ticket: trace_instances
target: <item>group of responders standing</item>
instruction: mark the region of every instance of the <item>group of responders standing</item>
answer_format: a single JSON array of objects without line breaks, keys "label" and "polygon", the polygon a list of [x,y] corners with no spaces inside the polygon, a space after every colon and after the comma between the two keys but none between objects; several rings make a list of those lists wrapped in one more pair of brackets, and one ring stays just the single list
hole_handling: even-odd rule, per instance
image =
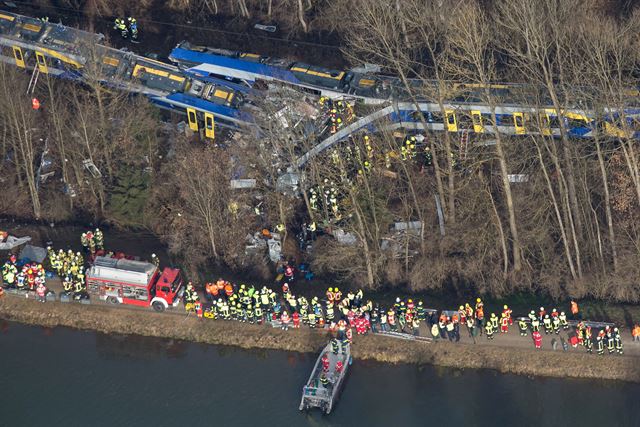
[{"label": "group of responders standing", "polygon": [[130,37],[133,41],[138,38],[138,28],[137,21],[135,18],[129,17],[125,20],[124,18],[116,18],[114,22],[114,30],[119,31],[121,36],[125,39]]},{"label": "group of responders standing", "polygon": [[483,301],[478,297],[473,305],[468,303],[461,305],[459,310],[444,310],[440,312],[426,308],[423,302],[409,298],[396,298],[395,303],[387,309],[367,298],[362,290],[346,291],[345,295],[336,287],[330,287],[322,298],[315,296],[310,298],[294,295],[290,283],[284,282],[280,293],[266,286],[259,288],[242,284],[236,285],[223,279],[205,284],[205,294],[207,301],[202,302],[194,285],[189,283],[185,296],[186,308],[201,317],[260,324],[268,323],[286,330],[300,328],[304,326],[315,329],[327,329],[334,334],[338,343],[350,344],[354,334],[393,332],[420,335],[424,324],[434,340],[460,341],[460,330],[465,328],[471,338],[484,334],[488,340],[493,340],[496,335],[507,335],[515,322],[520,336],[532,339],[534,348],[542,348],[542,333],[551,337],[551,346],[554,350],[561,344],[564,350],[573,347],[583,346],[588,352],[624,354],[620,329],[609,324],[594,326],[593,322],[579,320],[577,302],[571,301],[571,325],[565,312],[554,308],[548,312],[542,306],[537,313],[533,309],[527,316],[515,317],[510,307],[504,304],[501,314],[491,313],[486,315]]},{"label": "group of responders standing", "polygon": [[[15,255],[10,255],[9,259],[5,262],[2,268],[2,281],[7,287],[19,290],[25,290],[35,291],[38,301],[42,302],[46,302],[46,295],[48,290],[45,285],[46,276],[44,267],[40,263],[32,262],[19,263]],[[4,294],[3,290],[0,295]]]}]

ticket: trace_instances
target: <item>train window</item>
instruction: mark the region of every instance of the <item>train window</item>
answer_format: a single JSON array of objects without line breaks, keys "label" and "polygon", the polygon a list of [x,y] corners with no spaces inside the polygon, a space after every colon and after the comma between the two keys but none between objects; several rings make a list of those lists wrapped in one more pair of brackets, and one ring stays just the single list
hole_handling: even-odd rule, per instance
[{"label": "train window", "polygon": [[430,123],[442,123],[444,122],[442,113],[440,112],[427,112],[426,115],[427,121]]},{"label": "train window", "polygon": [[560,128],[560,122],[558,116],[550,116],[549,119],[549,127],[552,128],[556,128],[554,129]]},{"label": "train window", "polygon": [[586,120],[582,119],[571,118],[567,118],[567,124],[569,128],[588,128],[590,127],[590,123]]},{"label": "train window", "polygon": [[410,120],[417,122],[422,120],[420,119],[424,117],[426,118],[424,113],[420,111],[414,111],[410,112],[409,117],[412,119]]},{"label": "train window", "polygon": [[491,114],[489,113],[482,113],[481,116],[482,124],[483,122],[484,126],[494,126],[494,122]]},{"label": "train window", "polygon": [[458,113],[457,116],[458,123],[458,127],[462,129],[471,129],[473,126],[473,124],[471,116],[467,113]]},{"label": "train window", "polygon": [[496,125],[499,126],[513,126],[513,120],[511,115],[497,114],[496,115]]}]

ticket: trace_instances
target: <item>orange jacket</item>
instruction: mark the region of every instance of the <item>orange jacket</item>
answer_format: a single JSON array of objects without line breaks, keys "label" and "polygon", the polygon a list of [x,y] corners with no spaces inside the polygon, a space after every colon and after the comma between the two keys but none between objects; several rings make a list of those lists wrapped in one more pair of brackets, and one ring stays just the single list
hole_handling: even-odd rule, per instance
[{"label": "orange jacket", "polygon": [[227,296],[231,296],[233,293],[233,288],[231,284],[229,283],[227,283],[224,288],[225,292]]},{"label": "orange jacket", "polygon": [[571,301],[571,313],[574,315],[578,314],[579,310],[578,305],[575,301]]}]

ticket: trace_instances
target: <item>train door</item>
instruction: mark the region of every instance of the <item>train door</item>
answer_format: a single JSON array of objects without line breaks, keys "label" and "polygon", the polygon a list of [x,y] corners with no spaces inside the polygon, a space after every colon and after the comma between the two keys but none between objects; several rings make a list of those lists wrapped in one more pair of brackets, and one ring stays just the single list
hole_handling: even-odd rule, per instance
[{"label": "train door", "polygon": [[526,132],[523,113],[513,113],[513,118],[514,122],[515,132],[518,135],[522,135]]},{"label": "train door", "polygon": [[48,73],[48,69],[46,61],[46,59],[43,53],[36,51],[36,57],[37,65],[39,69],[39,71],[45,74],[47,74]]},{"label": "train door", "polygon": [[484,131],[484,127],[482,123],[482,115],[480,111],[471,111],[472,122],[473,124],[474,132],[479,133],[483,133]]},{"label": "train door", "polygon": [[547,136],[551,134],[549,114],[545,113],[539,113],[540,130],[541,134]]},{"label": "train door", "polygon": [[205,135],[206,137],[211,139],[215,139],[214,118],[213,114],[209,113],[205,113],[204,118],[205,116]]},{"label": "train door", "polygon": [[16,63],[17,66],[21,68],[25,68],[25,62],[23,53],[20,47],[16,46],[12,46],[14,56]]},{"label": "train door", "polygon": [[188,123],[190,129],[195,132],[198,132],[199,128],[197,118],[196,110],[191,108],[187,108],[186,111],[187,111]]},{"label": "train door", "polygon": [[447,130],[450,132],[457,132],[458,129],[457,124],[455,112],[452,110],[445,110],[446,124]]}]

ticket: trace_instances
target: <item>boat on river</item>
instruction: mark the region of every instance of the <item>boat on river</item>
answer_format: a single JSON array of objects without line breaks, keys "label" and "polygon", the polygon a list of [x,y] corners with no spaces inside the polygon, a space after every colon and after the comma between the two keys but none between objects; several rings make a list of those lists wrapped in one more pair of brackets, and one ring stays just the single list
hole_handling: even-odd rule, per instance
[{"label": "boat on river", "polygon": [[[311,374],[307,382],[303,387],[302,397],[299,409],[302,410],[314,408],[320,408],[326,414],[330,413],[336,401],[347,374],[348,368],[351,362],[350,347],[346,340],[341,342],[336,341],[338,352],[334,353],[334,346],[331,341],[326,345],[318,357]],[[325,355],[327,356],[329,363],[328,370],[323,365],[322,360]]]}]

